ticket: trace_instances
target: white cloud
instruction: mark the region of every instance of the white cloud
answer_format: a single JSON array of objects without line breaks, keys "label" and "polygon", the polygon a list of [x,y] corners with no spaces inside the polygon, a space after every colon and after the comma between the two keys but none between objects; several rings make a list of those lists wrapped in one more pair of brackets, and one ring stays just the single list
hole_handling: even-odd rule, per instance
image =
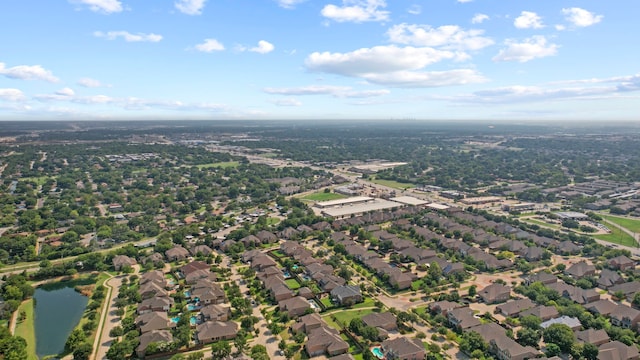
[{"label": "white cloud", "polygon": [[490,19],[490,17],[488,15],[480,13],[476,13],[471,20],[471,23],[474,24],[479,24],[485,21]]},{"label": "white cloud", "polygon": [[203,43],[195,45],[195,49],[198,51],[209,53],[216,51],[221,51],[225,50],[225,49],[224,45],[215,39],[205,39]]},{"label": "white cloud", "polygon": [[526,11],[522,11],[520,16],[514,20],[514,27],[521,29],[530,29],[528,28],[538,29],[543,28],[542,20],[540,16],[534,12]]},{"label": "white cloud", "polygon": [[177,0],[174,4],[176,8],[181,12],[188,15],[199,15],[201,14],[207,0]]},{"label": "white cloud", "polygon": [[59,90],[52,94],[35,95],[34,98],[41,101],[63,101],[67,100],[72,101],[75,97],[75,93],[73,89],[66,87]]},{"label": "white cloud", "polygon": [[24,100],[26,98],[21,90],[13,88],[0,88],[0,100],[8,101],[12,102],[16,102]]},{"label": "white cloud", "polygon": [[162,35],[155,34],[151,33],[148,34],[142,33],[133,34],[126,31],[112,31],[106,32],[96,31],[92,34],[96,37],[104,38],[108,40],[114,40],[118,38],[122,38],[127,42],[158,42],[163,39]]},{"label": "white cloud", "polygon": [[257,47],[253,47],[249,49],[249,51],[258,53],[263,54],[269,53],[270,52],[274,50],[274,45],[264,40],[260,40]]},{"label": "white cloud", "polygon": [[97,80],[90,78],[80,78],[82,79],[78,80],[77,84],[84,87],[93,88],[99,87],[103,86],[101,82]]},{"label": "white cloud", "polygon": [[308,56],[305,62],[306,66],[311,70],[350,76],[360,76],[372,73],[387,73],[405,70],[416,70],[445,59],[453,59],[456,55],[455,53],[426,47],[400,47],[393,45],[387,46],[378,46],[371,48],[363,48],[347,53],[315,52]]},{"label": "white cloud", "polygon": [[533,36],[533,37],[526,39],[522,42],[516,42],[512,40],[506,40],[507,49],[502,49],[493,59],[495,61],[510,61],[527,62],[537,58],[541,58],[556,55],[558,47],[558,45],[552,43],[548,43],[546,38],[543,36]]},{"label": "white cloud", "polygon": [[468,3],[474,1],[472,0],[457,0],[458,3]]},{"label": "white cloud", "polygon": [[91,11],[96,12],[100,12],[108,14],[115,13],[123,11],[122,3],[118,0],[71,0],[72,3],[87,5]]},{"label": "white cloud", "polygon": [[276,0],[276,1],[280,7],[287,9],[291,9],[295,8],[295,6],[306,1],[307,0]]},{"label": "white cloud", "polygon": [[326,5],[321,11],[322,16],[338,22],[353,22],[358,23],[370,21],[386,21],[389,17],[389,12],[381,9],[386,7],[386,0],[343,0],[342,6],[337,6],[333,4]]},{"label": "white cloud", "polygon": [[389,86],[407,88],[437,87],[461,85],[486,82],[488,80],[476,71],[471,69],[457,69],[445,71],[400,71],[388,73],[374,74],[368,74],[363,77],[372,83]]},{"label": "white cloud", "polygon": [[409,45],[435,47],[442,47],[446,49],[478,50],[494,44],[493,40],[489,38],[481,36],[485,32],[482,30],[464,30],[456,25],[447,25],[434,28],[428,25],[416,25],[403,23],[392,27],[386,32],[391,42]]},{"label": "white cloud", "polygon": [[298,107],[302,105],[302,102],[294,98],[284,98],[282,99],[278,99],[270,100],[270,102],[277,106]]},{"label": "white cloud", "polygon": [[352,89],[351,87],[345,86],[317,85],[313,85],[309,86],[288,88],[267,88],[263,89],[264,93],[279,95],[286,95],[290,96],[294,95],[298,96],[313,95],[330,95],[337,98],[365,98],[382,96],[390,93],[390,91],[385,89],[373,90],[365,90],[361,91]]},{"label": "white cloud", "polygon": [[51,71],[45,69],[39,65],[23,65],[15,66],[10,68],[6,68],[5,64],[0,62],[0,74],[12,79],[33,80],[42,80],[50,82],[57,82],[60,80],[53,75]]},{"label": "white cloud", "polygon": [[599,23],[603,19],[603,15],[596,15],[593,13],[581,8],[573,7],[575,8],[563,8],[562,13],[566,16],[566,20],[578,27],[587,27]]},{"label": "white cloud", "polygon": [[57,91],[56,92],[57,95],[65,96],[67,97],[71,97],[75,95],[75,93],[73,89],[66,87]]},{"label": "white cloud", "polygon": [[567,28],[565,26],[561,24],[558,24],[553,27],[558,31],[563,31]]},{"label": "white cloud", "polygon": [[422,10],[421,6],[417,4],[412,4],[407,11],[408,13],[413,15],[417,15],[421,14]]}]

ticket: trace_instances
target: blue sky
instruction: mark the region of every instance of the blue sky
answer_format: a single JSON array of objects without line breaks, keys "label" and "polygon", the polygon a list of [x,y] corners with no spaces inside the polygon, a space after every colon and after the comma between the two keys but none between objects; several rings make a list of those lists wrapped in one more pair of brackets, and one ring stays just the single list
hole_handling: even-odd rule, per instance
[{"label": "blue sky", "polygon": [[575,1],[553,0],[61,0],[4,0],[0,14],[0,120],[41,119],[391,119],[636,120],[640,109],[640,50],[636,17],[640,10],[640,0],[589,0]]}]

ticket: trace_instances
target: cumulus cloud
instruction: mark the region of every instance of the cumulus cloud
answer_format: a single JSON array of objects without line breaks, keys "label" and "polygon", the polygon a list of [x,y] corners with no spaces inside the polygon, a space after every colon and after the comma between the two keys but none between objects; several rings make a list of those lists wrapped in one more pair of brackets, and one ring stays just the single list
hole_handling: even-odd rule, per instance
[{"label": "cumulus cloud", "polygon": [[345,53],[315,52],[308,56],[305,62],[306,66],[311,70],[350,76],[359,76],[370,73],[386,73],[404,70],[415,70],[446,59],[451,59],[455,57],[455,53],[450,51],[438,50],[426,47],[400,47],[393,45],[387,46],[378,46],[370,48],[362,48],[351,52]]},{"label": "cumulus cloud", "polygon": [[531,28],[535,29],[539,29],[544,27],[542,20],[540,16],[534,12],[526,11],[522,11],[520,16],[514,20],[514,27],[521,29],[527,29]]},{"label": "cumulus cloud", "polygon": [[270,100],[270,102],[277,106],[296,107],[302,106],[302,102],[294,98],[284,98],[282,99],[278,99]]},{"label": "cumulus cloud", "polygon": [[133,34],[126,31],[111,31],[107,32],[95,31],[93,34],[95,37],[104,38],[108,40],[115,40],[121,38],[127,42],[158,42],[163,39],[162,35],[151,33],[147,34],[143,33],[139,33]]},{"label": "cumulus cloud", "polygon": [[493,59],[495,61],[510,61],[527,62],[537,58],[541,58],[556,55],[559,46],[552,43],[548,43],[547,39],[543,36],[533,36],[533,37],[526,39],[522,42],[517,42],[513,40],[508,40],[505,42],[506,48],[501,50]]},{"label": "cumulus cloud", "polygon": [[29,80],[41,80],[51,82],[57,82],[60,80],[53,75],[51,71],[45,69],[40,65],[18,65],[7,69],[5,63],[0,63],[0,74],[8,78],[14,79]]},{"label": "cumulus cloud", "polygon": [[60,101],[69,100],[73,100],[75,96],[75,91],[70,88],[66,87],[59,90],[52,94],[35,95],[34,98],[41,101],[50,101],[55,100]]},{"label": "cumulus cloud", "polygon": [[12,88],[0,88],[0,100],[14,102],[22,101],[26,99],[26,98],[22,91],[18,89]]},{"label": "cumulus cloud", "polygon": [[386,32],[391,42],[408,45],[432,47],[442,47],[446,49],[473,50],[479,50],[495,43],[492,39],[483,36],[484,30],[465,30],[456,25],[447,25],[434,28],[428,25],[416,25],[403,23],[392,27]]},{"label": "cumulus cloud", "polygon": [[185,14],[190,15],[199,15],[201,14],[207,0],[177,0],[174,4],[176,9]]},{"label": "cumulus cloud", "polygon": [[216,51],[221,51],[225,50],[225,49],[224,45],[215,39],[205,39],[203,43],[195,45],[195,48],[197,51],[209,53]]},{"label": "cumulus cloud", "polygon": [[77,84],[84,87],[91,88],[95,88],[103,86],[101,82],[97,80],[90,78],[82,78],[78,80]]},{"label": "cumulus cloud", "polygon": [[474,1],[472,0],[457,0],[458,3],[468,3]]},{"label": "cumulus cloud", "polygon": [[305,2],[307,0],[276,0],[276,1],[280,7],[287,9],[291,9],[295,8],[298,4]]},{"label": "cumulus cloud", "polygon": [[91,11],[95,12],[99,12],[107,14],[115,13],[123,11],[122,3],[118,0],[69,0],[73,3],[78,4],[87,5]]},{"label": "cumulus cloud", "polygon": [[250,48],[249,51],[258,53],[263,54],[269,53],[270,52],[274,50],[274,45],[264,40],[260,40],[258,43],[258,46]]},{"label": "cumulus cloud", "polygon": [[391,92],[385,89],[373,90],[363,90],[365,91],[354,90],[350,87],[346,86],[316,85],[287,88],[267,88],[263,89],[264,92],[269,94],[293,96],[318,95],[330,95],[337,98],[365,98],[381,96],[389,94]]},{"label": "cumulus cloud", "polygon": [[486,82],[486,78],[476,71],[471,69],[457,69],[445,71],[398,71],[389,73],[367,74],[363,77],[369,82],[381,85],[405,88],[439,87],[461,85]]},{"label": "cumulus cloud", "polygon": [[471,23],[474,24],[479,24],[485,21],[490,19],[490,17],[488,15],[480,13],[476,13],[471,20]]},{"label": "cumulus cloud", "polygon": [[574,7],[572,8],[563,8],[562,12],[565,16],[567,21],[568,21],[575,26],[580,27],[587,27],[599,23],[603,19],[603,15],[596,15],[593,13],[581,8]]},{"label": "cumulus cloud", "polygon": [[336,74],[364,79],[371,83],[397,87],[430,87],[454,85],[482,82],[485,78],[474,70],[464,69],[445,71],[421,71],[427,66],[448,59],[455,59],[460,56],[455,52],[434,49],[429,47],[400,47],[392,45],[366,48],[347,53],[313,53],[306,59],[305,64],[309,70]]},{"label": "cumulus cloud", "polygon": [[330,4],[326,5],[321,11],[321,15],[338,22],[353,22],[358,23],[372,21],[385,21],[389,19],[389,12],[385,10],[380,10],[386,8],[386,0],[343,0],[341,6]]}]

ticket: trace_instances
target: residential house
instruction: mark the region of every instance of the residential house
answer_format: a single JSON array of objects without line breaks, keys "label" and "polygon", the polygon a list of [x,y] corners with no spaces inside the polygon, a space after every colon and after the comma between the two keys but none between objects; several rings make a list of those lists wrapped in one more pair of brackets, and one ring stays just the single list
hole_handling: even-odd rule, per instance
[{"label": "residential house", "polygon": [[303,332],[302,333],[308,334],[314,329],[321,327],[326,326],[326,322],[316,313],[312,313],[299,317],[297,321],[292,325],[292,332],[297,333]]},{"label": "residential house", "polygon": [[450,310],[447,314],[447,318],[450,324],[462,330],[466,330],[467,329],[481,324],[480,320],[474,316],[473,311],[468,307],[463,307]]},{"label": "residential house", "polygon": [[454,309],[463,307],[463,305],[455,302],[452,302],[444,300],[442,301],[434,302],[429,305],[429,309],[432,313],[445,315],[444,316],[446,317],[448,312]]},{"label": "residential house", "polygon": [[112,262],[113,266],[116,271],[119,271],[124,268],[127,267],[131,268],[132,266],[137,265],[137,261],[134,259],[128,256],[124,255],[116,255],[112,260]]},{"label": "residential house", "polygon": [[359,286],[351,285],[346,285],[342,286],[339,286],[331,290],[331,298],[336,302],[344,306],[349,306],[357,303],[362,302],[363,298]]},{"label": "residential house", "polygon": [[235,338],[238,330],[238,325],[232,321],[221,322],[223,321],[207,321],[196,326],[196,338],[199,344],[205,344],[221,340],[227,340]]},{"label": "residential house", "polygon": [[178,270],[183,277],[185,277],[191,273],[196,271],[203,270],[210,270],[211,266],[205,262],[201,261],[193,261],[189,263],[182,266],[178,268]]},{"label": "residential house", "polygon": [[389,312],[385,312],[379,313],[374,312],[364,316],[361,318],[365,325],[379,329],[378,330],[380,339],[388,338],[388,331],[397,331],[397,319],[393,314]]},{"label": "residential house", "polygon": [[477,332],[480,336],[489,346],[489,352],[494,355],[497,359],[504,360],[519,360],[532,359],[538,356],[540,353],[531,347],[524,347],[507,336],[504,328],[494,323],[487,323],[466,330]]},{"label": "residential house", "polygon": [[311,299],[315,297],[315,295],[311,289],[307,287],[302,287],[298,289],[298,296],[304,297],[306,299]]},{"label": "residential house", "polygon": [[346,353],[349,349],[349,344],[341,338],[337,330],[327,327],[322,326],[320,327],[311,329],[308,335],[308,339],[305,345],[305,349],[310,358],[321,355],[325,355],[332,356]]},{"label": "residential house", "polygon": [[142,334],[155,330],[168,329],[173,323],[170,322],[168,316],[166,312],[150,312],[138,316],[135,320],[135,324],[140,330]]},{"label": "residential house", "polygon": [[635,261],[631,259],[624,255],[621,255],[608,260],[607,264],[610,268],[618,270],[625,271],[629,269],[634,269],[636,265]]},{"label": "residential house", "polygon": [[200,309],[200,313],[204,321],[219,321],[224,322],[228,320],[231,314],[231,310],[229,306],[227,306],[216,304],[207,305]]},{"label": "residential house", "polygon": [[260,230],[256,235],[256,236],[261,242],[265,244],[270,243],[274,243],[278,241],[278,239],[276,235],[270,232],[265,230]]},{"label": "residential house", "polygon": [[205,245],[197,245],[191,249],[191,253],[194,257],[195,256],[199,253],[205,256],[209,256],[213,251],[209,246]]},{"label": "residential house", "polygon": [[181,261],[186,260],[189,255],[189,253],[184,247],[180,246],[177,246],[165,251],[165,255],[169,261]]},{"label": "residential house", "polygon": [[558,279],[557,276],[553,275],[553,274],[542,271],[525,277],[524,279],[524,283],[528,286],[535,282],[540,282],[545,285],[556,283]]},{"label": "residential house", "polygon": [[613,312],[617,307],[619,305],[607,299],[602,299],[597,301],[589,303],[584,306],[589,312],[600,315],[607,316]]},{"label": "residential house", "polygon": [[541,328],[545,329],[554,324],[562,324],[566,325],[575,331],[576,330],[580,329],[582,325],[578,318],[566,316],[562,316],[557,318],[556,318],[545,321],[540,324]]},{"label": "residential house", "polygon": [[640,354],[637,347],[634,345],[629,346],[619,341],[612,341],[599,346],[598,360],[636,360],[640,359]]},{"label": "residential house", "polygon": [[555,306],[549,306],[539,305],[527,310],[520,312],[519,316],[522,318],[523,317],[532,315],[539,318],[542,321],[546,321],[559,316],[559,313]]},{"label": "residential house", "polygon": [[590,264],[585,261],[581,261],[572,265],[564,271],[565,274],[574,278],[575,279],[580,279],[589,276],[595,276],[596,269],[594,265]]},{"label": "residential house", "polygon": [[625,281],[623,277],[615,271],[607,269],[603,269],[600,273],[598,280],[598,287],[605,289],[607,289],[615,285],[624,283]]},{"label": "residential house", "polygon": [[151,343],[162,344],[168,344],[173,342],[173,336],[169,330],[155,330],[144,333],[140,336],[139,340],[139,344],[136,348],[136,354],[139,359],[144,359],[146,351],[148,347]]},{"label": "residential house", "polygon": [[530,309],[536,305],[528,298],[524,298],[516,300],[509,301],[496,307],[495,312],[503,315],[506,317],[512,317],[516,316],[521,312],[525,310]]},{"label": "residential house", "polygon": [[593,344],[597,346],[601,345],[610,341],[610,339],[607,333],[604,329],[594,329],[590,328],[582,331],[576,331],[575,333],[577,341],[583,343],[589,343]]},{"label": "residential house", "polygon": [[141,315],[149,312],[160,311],[168,312],[174,303],[174,299],[170,297],[152,297],[142,301],[142,302],[138,304],[137,309],[137,314]]},{"label": "residential house", "polygon": [[164,273],[160,270],[152,270],[154,271],[150,271],[143,273],[140,277],[139,283],[141,286],[152,282],[156,283],[162,286],[163,288],[166,284],[166,280],[164,276]]},{"label": "residential house", "polygon": [[610,294],[615,296],[619,292],[623,294],[629,301],[632,301],[633,297],[635,293],[640,292],[640,281],[635,280],[637,281],[633,281],[615,285],[609,288],[608,291]]},{"label": "residential house", "polygon": [[289,317],[293,318],[298,317],[304,314],[309,308],[310,310],[310,305],[308,300],[299,296],[297,296],[292,298],[280,301],[278,304],[280,311],[286,311]]},{"label": "residential house", "polygon": [[194,284],[200,280],[205,279],[207,279],[213,281],[217,280],[217,274],[212,272],[207,268],[208,269],[204,269],[193,271],[189,273],[185,276],[185,280],[186,284]]},{"label": "residential house", "polygon": [[625,328],[635,329],[637,325],[640,320],[640,310],[635,309],[623,304],[620,304],[609,314],[610,318],[611,324]]},{"label": "residential house", "polygon": [[226,302],[226,295],[224,291],[219,284],[210,282],[209,280],[203,279],[205,280],[200,280],[191,288],[190,295],[193,298],[197,297],[201,303],[205,305],[214,304],[220,304]]},{"label": "residential house", "polygon": [[168,297],[169,295],[168,291],[160,283],[156,282],[148,282],[140,286],[139,290],[138,290],[142,300],[154,297]]},{"label": "residential house", "polygon": [[507,286],[498,283],[494,283],[486,287],[477,293],[480,297],[486,304],[490,304],[499,303],[507,301],[510,297],[511,288]]},{"label": "residential house", "polygon": [[413,339],[402,336],[394,339],[385,340],[381,345],[382,350],[385,355],[386,359],[393,360],[422,360],[426,357],[426,352],[421,340],[419,339]]},{"label": "residential house", "polygon": [[538,261],[542,259],[545,253],[545,249],[538,247],[528,247],[524,252],[524,258],[528,261],[532,262],[534,261]]}]

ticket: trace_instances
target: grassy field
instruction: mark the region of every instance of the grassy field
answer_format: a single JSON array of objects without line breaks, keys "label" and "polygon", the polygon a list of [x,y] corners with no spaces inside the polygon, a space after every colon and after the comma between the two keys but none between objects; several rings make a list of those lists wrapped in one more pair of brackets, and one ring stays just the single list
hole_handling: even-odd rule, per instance
[{"label": "grassy field", "polygon": [[415,187],[415,184],[407,183],[403,183],[395,181],[390,180],[376,179],[370,179],[371,182],[385,186],[391,187],[397,189],[403,190]]},{"label": "grassy field", "polygon": [[21,311],[25,311],[26,315],[26,320],[17,323],[16,328],[15,335],[19,336],[25,339],[27,344],[27,348],[28,360],[37,360],[36,352],[36,348],[34,320],[34,306],[33,299],[23,302],[17,310],[19,315]]},{"label": "grassy field", "polygon": [[605,241],[622,245],[634,247],[637,246],[636,241],[629,235],[618,228],[613,226],[610,227],[612,232],[609,234],[605,234],[593,235],[594,238]]},{"label": "grassy field", "polygon": [[216,167],[222,168],[237,167],[240,163],[236,161],[231,161],[229,162],[221,162],[206,164],[197,165],[198,168],[201,169]]},{"label": "grassy field", "polygon": [[[361,309],[363,310],[347,311],[338,311],[333,313],[329,315],[323,316],[323,319],[330,325],[334,324],[338,328],[342,328],[338,325],[343,324],[344,326],[348,326],[351,320],[355,318],[360,318],[374,311],[371,309]],[[333,317],[335,317],[336,321],[333,320]]]},{"label": "grassy field", "polygon": [[340,194],[334,193],[330,193],[319,192],[311,194],[310,194],[303,197],[304,200],[317,201],[327,201],[340,199],[347,198],[347,196]]},{"label": "grassy field", "polygon": [[285,281],[286,285],[290,288],[288,289],[294,290],[298,289],[302,286],[298,283],[298,281],[294,279],[288,279],[286,280]]},{"label": "grassy field", "polygon": [[636,233],[640,233],[640,219],[626,218],[608,215],[598,214],[607,220],[612,222],[625,228],[631,231]]},{"label": "grassy field", "polygon": [[549,228],[555,229],[559,229],[560,227],[559,225],[555,224],[551,224],[540,220],[529,218],[521,218],[520,220],[530,223]]},{"label": "grassy field", "polygon": [[44,176],[40,176],[42,177],[29,177],[21,178],[20,181],[27,182],[35,182],[35,183],[40,186],[45,184],[44,183],[51,177]]}]

